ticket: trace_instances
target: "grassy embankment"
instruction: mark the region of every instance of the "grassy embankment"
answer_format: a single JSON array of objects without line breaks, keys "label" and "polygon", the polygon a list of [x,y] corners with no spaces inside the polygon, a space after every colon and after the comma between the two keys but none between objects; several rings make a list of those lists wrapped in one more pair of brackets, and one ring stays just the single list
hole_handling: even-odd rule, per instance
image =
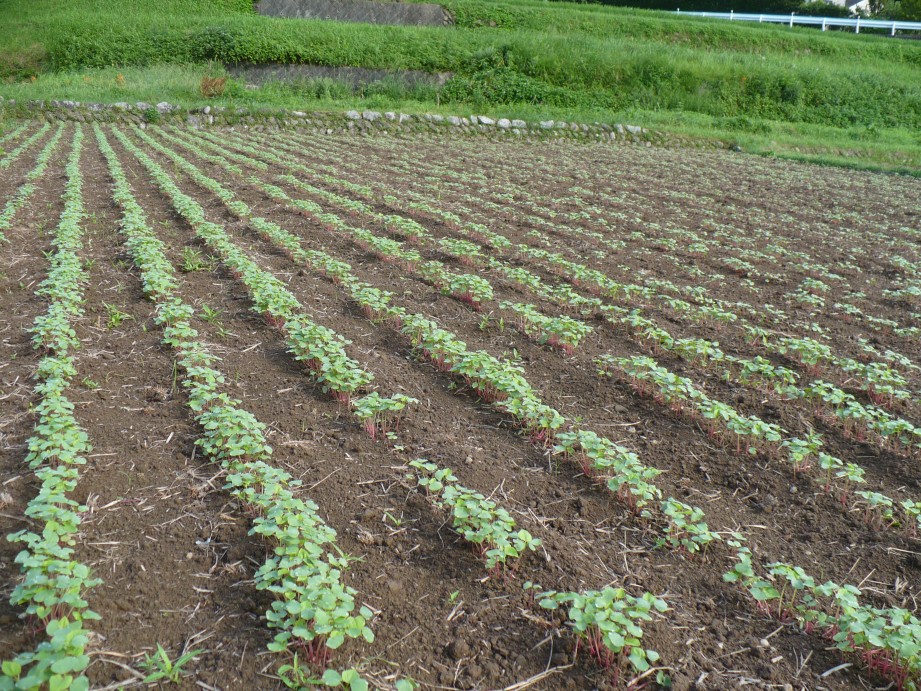
[{"label": "grassy embankment", "polygon": [[295,85],[272,84],[252,91],[235,82],[213,103],[235,106],[302,109],[347,108],[399,109],[408,112],[478,113],[514,117],[636,123],[690,137],[731,142],[749,151],[891,169],[921,171],[921,42],[781,27],[733,24],[620,8],[535,1],[446,0],[458,24],[448,28],[388,27],[330,22],[271,19],[254,15],[247,0],[72,0],[63,7],[51,0],[0,0],[0,95],[21,100],[54,98],[87,101],[167,101],[187,106],[202,104],[201,77],[222,74],[221,62],[284,62],[452,72],[456,75],[442,87],[381,83],[356,92],[326,79]]}]

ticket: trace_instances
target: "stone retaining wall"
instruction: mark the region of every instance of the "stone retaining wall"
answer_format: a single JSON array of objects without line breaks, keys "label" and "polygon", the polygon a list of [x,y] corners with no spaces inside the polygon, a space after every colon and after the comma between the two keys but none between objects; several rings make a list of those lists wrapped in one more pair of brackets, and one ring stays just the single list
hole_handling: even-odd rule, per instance
[{"label": "stone retaining wall", "polygon": [[139,103],[98,104],[69,101],[32,101],[21,103],[0,98],[0,111],[9,118],[35,118],[50,121],[103,122],[120,122],[144,126],[148,124],[182,124],[198,128],[235,126],[260,131],[287,129],[296,129],[328,134],[351,132],[361,134],[388,133],[426,133],[454,135],[532,138],[567,138],[633,142],[648,145],[673,143],[673,139],[634,125],[582,124],[550,120],[535,122],[478,116],[444,116],[436,114],[412,115],[402,113],[369,111],[323,112],[235,109],[207,106],[202,108],[186,109],[163,102],[157,104]]}]

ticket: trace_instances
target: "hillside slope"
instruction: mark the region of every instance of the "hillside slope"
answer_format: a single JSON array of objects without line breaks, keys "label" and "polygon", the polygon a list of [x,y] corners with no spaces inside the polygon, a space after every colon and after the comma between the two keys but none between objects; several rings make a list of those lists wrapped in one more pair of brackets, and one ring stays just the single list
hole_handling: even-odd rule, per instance
[{"label": "hillside slope", "polygon": [[[130,83],[112,82],[124,90],[124,99],[141,98],[161,87],[175,93],[169,71],[152,66],[278,62],[453,73],[444,87],[407,88],[394,84],[354,94],[331,84],[262,89],[259,94],[231,88],[225,98],[248,104],[288,106],[319,98],[347,101],[371,96],[409,109],[441,106],[447,109],[539,113],[598,120],[625,113],[655,125],[692,131],[719,131],[728,138],[787,137],[791,122],[803,145],[819,141],[860,148],[864,143],[894,144],[902,163],[913,164],[912,148],[921,144],[910,132],[921,127],[921,42],[779,27],[729,24],[621,8],[531,1],[448,0],[445,4],[457,21],[455,27],[399,27],[258,17],[247,0],[169,0],[142,4],[116,0],[75,0],[61,10],[49,0],[6,0],[0,3],[0,76],[8,83],[0,92],[11,97],[49,97],[48,90],[68,89],[66,97],[89,100],[108,69],[138,69]],[[192,79],[183,102],[200,100]],[[89,69],[96,71],[68,81],[61,76]],[[839,136],[825,128],[850,130]]]}]

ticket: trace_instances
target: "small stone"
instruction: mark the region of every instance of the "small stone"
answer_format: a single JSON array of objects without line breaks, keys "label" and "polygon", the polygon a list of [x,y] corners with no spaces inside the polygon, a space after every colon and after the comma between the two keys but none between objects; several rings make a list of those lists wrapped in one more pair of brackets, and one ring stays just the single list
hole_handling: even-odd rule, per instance
[{"label": "small stone", "polygon": [[176,108],[169,103],[164,101],[157,104],[156,109],[159,113],[163,114],[171,112]]},{"label": "small stone", "polygon": [[345,113],[346,117],[352,120],[356,120],[361,119],[361,115],[358,111],[350,110]]},{"label": "small stone", "polygon": [[570,664],[571,658],[569,654],[565,652],[557,652],[552,655],[551,661],[554,666],[562,666]]},{"label": "small stone", "polygon": [[412,116],[408,114],[402,113],[400,113],[398,119],[399,123],[407,122],[412,120]]},{"label": "small stone", "polygon": [[522,128],[522,129],[527,127],[527,123],[523,120],[519,119],[513,119],[511,122],[512,127],[517,128]]},{"label": "small stone", "polygon": [[493,125],[495,124],[495,120],[486,116],[478,116],[479,123],[485,125]]},{"label": "small stone", "polygon": [[469,655],[470,653],[470,646],[462,639],[456,639],[446,646],[445,652],[454,660],[458,660]]},{"label": "small stone", "polygon": [[497,121],[497,126],[503,129],[507,129],[511,127],[511,120],[504,118],[502,118]]},{"label": "small stone", "polygon": [[374,111],[367,110],[362,113],[362,117],[369,122],[373,122],[381,118],[381,113]]},{"label": "small stone", "polygon": [[544,121],[540,121],[540,127],[543,129],[551,129],[553,128],[555,123],[554,120],[548,120]]},{"label": "small stone", "polygon": [[448,116],[447,121],[452,125],[456,126],[460,126],[462,121],[460,117],[454,116]]}]

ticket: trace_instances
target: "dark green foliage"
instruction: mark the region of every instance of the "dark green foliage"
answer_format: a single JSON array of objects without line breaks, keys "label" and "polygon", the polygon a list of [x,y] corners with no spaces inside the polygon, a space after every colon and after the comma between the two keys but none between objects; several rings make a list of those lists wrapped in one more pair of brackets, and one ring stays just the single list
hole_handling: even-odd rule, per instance
[{"label": "dark green foliage", "polygon": [[[579,110],[624,110],[691,112],[722,118],[767,119],[828,125],[921,128],[921,43],[826,33],[805,29],[734,24],[595,5],[518,1],[444,0],[458,23],[454,28],[385,26],[267,18],[254,15],[249,0],[160,0],[146,4],[117,0],[74,0],[63,9],[50,10],[50,0],[6,0],[9,21],[0,30],[0,54],[0,71],[30,45],[47,69],[65,71],[88,68],[197,63],[294,63],[455,73],[444,87],[410,87],[392,82],[353,88],[319,79],[293,86],[267,87],[280,92],[295,90],[319,98],[336,98],[341,94],[490,106],[549,106]],[[23,74],[19,68],[6,72],[9,77]],[[231,83],[230,97],[241,86]]]},{"label": "dark green foliage", "polygon": [[671,11],[679,10],[686,11],[726,12],[765,14],[788,14],[792,13],[814,16],[846,17],[853,16],[848,8],[821,1],[804,3],[799,0],[587,0],[588,3],[595,3],[612,6]]}]

